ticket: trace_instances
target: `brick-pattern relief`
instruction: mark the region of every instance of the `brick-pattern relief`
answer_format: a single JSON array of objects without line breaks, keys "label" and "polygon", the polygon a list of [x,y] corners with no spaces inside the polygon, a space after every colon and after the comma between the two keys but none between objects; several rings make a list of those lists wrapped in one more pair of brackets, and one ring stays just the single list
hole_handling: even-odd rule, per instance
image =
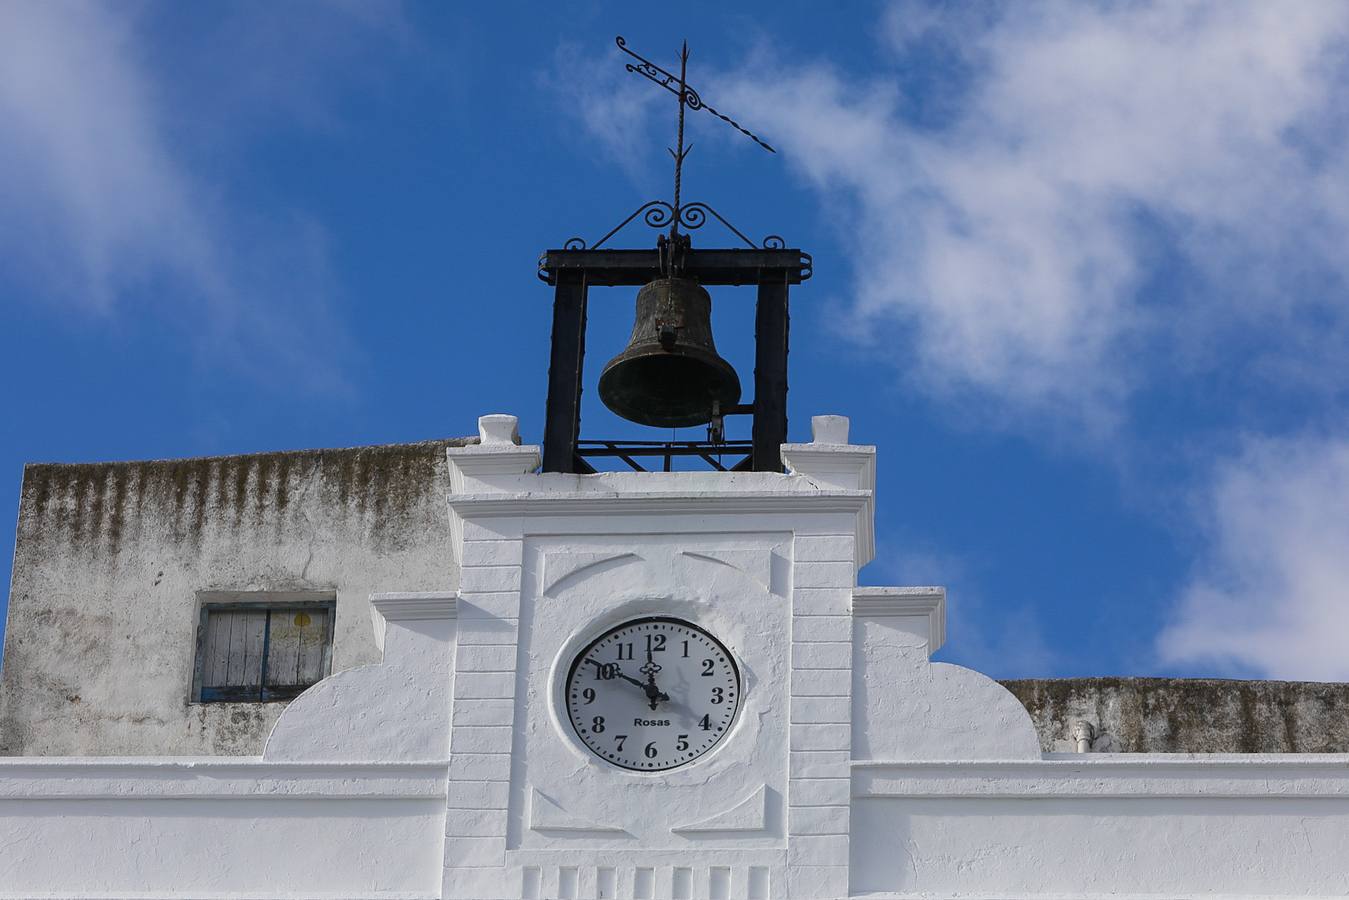
[{"label": "brick-pattern relief", "polygon": [[525,866],[519,870],[520,896],[526,900],[545,900],[550,897],[562,900],[696,900],[770,900],[770,867],[764,866],[740,865],[681,866],[653,865],[649,866]]},{"label": "brick-pattern relief", "polygon": [[464,525],[459,602],[459,643],[456,655],[446,824],[444,897],[451,898],[499,897],[506,855],[508,802],[515,709],[516,662],[519,633],[519,609],[523,542],[517,537],[505,537],[488,527],[470,522]]},{"label": "brick-pattern relief", "polygon": [[851,591],[855,582],[854,539],[852,534],[798,535],[794,543],[792,645],[790,708],[787,877],[789,897],[835,898],[848,896],[852,651]]}]

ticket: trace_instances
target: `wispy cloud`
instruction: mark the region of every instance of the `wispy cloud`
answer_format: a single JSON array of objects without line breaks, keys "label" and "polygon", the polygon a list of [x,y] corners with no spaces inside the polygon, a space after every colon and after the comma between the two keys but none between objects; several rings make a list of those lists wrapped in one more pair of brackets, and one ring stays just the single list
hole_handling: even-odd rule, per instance
[{"label": "wispy cloud", "polygon": [[1157,641],[1160,655],[1167,662],[1209,667],[1223,673],[1340,681],[1349,679],[1349,517],[1349,440],[1340,436],[1252,440],[1239,455],[1218,465],[1213,481],[1198,499],[1208,541],[1207,553],[1183,593],[1174,618]]},{"label": "wispy cloud", "polygon": [[551,68],[540,76],[544,88],[552,92],[563,109],[571,111],[579,120],[586,147],[596,147],[632,181],[642,184],[650,179],[650,149],[639,138],[646,133],[650,118],[660,102],[668,103],[666,96],[648,82],[626,72],[613,58],[618,52],[610,43],[605,54],[586,53],[575,43],[564,43],[556,49]]},{"label": "wispy cloud", "polygon": [[1349,320],[1336,297],[1349,273],[1349,165],[1342,153],[1349,10],[1334,3],[1016,3],[1003,15],[944,5],[902,4],[888,18],[897,61],[948,66],[961,91],[940,116],[925,115],[900,78],[850,75],[832,65],[773,60],[717,85],[718,94],[773,135],[827,207],[846,206],[844,243],[853,248],[855,335],[862,341],[895,329],[918,353],[915,384],[941,397],[960,396],[1020,427],[1053,423],[1102,435],[1116,432],[1136,391],[1206,367],[1234,365],[1221,349],[1235,340],[1250,344],[1263,372],[1285,376],[1312,351],[1317,362],[1300,370],[1324,383],[1349,374],[1341,349]]},{"label": "wispy cloud", "polygon": [[[267,359],[267,365],[239,364],[238,369],[324,391],[341,387],[340,351],[348,342],[331,306],[336,291],[323,226],[302,211],[251,210],[235,201],[227,164],[246,149],[230,131],[250,105],[224,103],[225,96],[241,96],[267,57],[294,74],[273,102],[302,106],[301,94],[314,86],[297,73],[333,65],[332,54],[296,40],[282,47],[246,38],[279,30],[285,16],[250,7],[248,15],[223,23],[209,51],[220,65],[194,74],[211,79],[190,85],[191,66],[166,67],[155,51],[147,7],[49,2],[17,2],[0,5],[0,145],[5,151],[0,173],[0,241],[9,288],[54,310],[124,324],[135,314],[159,318],[215,362]],[[184,123],[205,119],[192,106],[213,97],[214,135],[197,134],[210,152],[188,145]],[[337,8],[327,10],[314,41],[326,41],[343,18]],[[346,31],[367,27],[361,17],[346,17]],[[230,92],[214,88],[213,83],[235,83]]]},{"label": "wispy cloud", "polygon": [[[1230,445],[1233,431],[1292,433],[1342,415],[1349,367],[1349,158],[1342,151],[1349,133],[1349,6],[1331,3],[1192,0],[1144,2],[890,3],[876,34],[887,60],[868,72],[855,61],[784,57],[765,41],[737,71],[701,75],[710,93],[771,137],[834,224],[852,270],[851,338],[878,347],[877,369],[898,358],[894,376],[961,416],[1130,464],[1151,453],[1182,459],[1186,477],[1212,477],[1212,491],[1194,512],[1207,523],[1213,541],[1160,644],[1167,661],[1304,677],[1349,677],[1345,654],[1349,483],[1349,445],[1338,441],[1265,440],[1214,473],[1196,446]],[[1032,617],[1007,598],[983,605],[974,577],[955,558],[924,566],[901,552],[895,556],[897,579],[952,584],[953,654],[983,669],[1024,674],[1053,660]],[[617,85],[593,82],[616,99],[589,97],[586,127],[615,157],[627,152],[636,130],[610,127],[632,104]],[[1166,419],[1167,448],[1159,449],[1142,436],[1156,418]],[[1140,504],[1165,509],[1168,499],[1144,489]],[[1002,644],[1006,624],[1032,639]]]}]

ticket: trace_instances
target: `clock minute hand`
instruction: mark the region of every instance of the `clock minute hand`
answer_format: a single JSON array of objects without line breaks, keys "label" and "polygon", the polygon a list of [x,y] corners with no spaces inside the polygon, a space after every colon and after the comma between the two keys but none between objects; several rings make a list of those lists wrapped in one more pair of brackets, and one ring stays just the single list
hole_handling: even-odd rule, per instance
[{"label": "clock minute hand", "polygon": [[606,665],[613,666],[612,671],[620,678],[637,686],[645,691],[647,687],[647,683],[632,677],[625,674],[613,663],[607,664],[601,663],[595,660],[587,658],[585,662],[589,663],[602,670]]}]

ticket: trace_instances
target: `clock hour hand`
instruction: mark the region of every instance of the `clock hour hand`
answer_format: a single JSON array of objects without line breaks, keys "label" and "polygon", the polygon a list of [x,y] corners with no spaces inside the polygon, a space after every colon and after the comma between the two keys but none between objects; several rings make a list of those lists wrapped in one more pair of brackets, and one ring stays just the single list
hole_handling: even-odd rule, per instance
[{"label": "clock hour hand", "polygon": [[652,711],[656,711],[659,702],[671,700],[666,693],[660,691],[654,680],[654,676],[648,675],[648,681],[642,684]]},{"label": "clock hour hand", "polygon": [[643,686],[652,711],[656,710],[660,701],[668,702],[670,698],[665,692],[660,691],[655,681],[655,674],[661,670],[661,666],[653,662],[652,651],[648,637],[647,658],[647,663],[642,666],[640,671],[647,676],[647,681]]}]

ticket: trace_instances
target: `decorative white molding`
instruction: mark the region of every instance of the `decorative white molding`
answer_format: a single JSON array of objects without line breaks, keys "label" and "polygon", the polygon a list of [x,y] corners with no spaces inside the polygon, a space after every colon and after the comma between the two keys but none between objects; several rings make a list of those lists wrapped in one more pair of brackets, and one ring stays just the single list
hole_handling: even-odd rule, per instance
[{"label": "decorative white molding", "polygon": [[929,623],[929,653],[935,653],[944,643],[946,632],[946,588],[938,586],[908,586],[904,587],[856,587],[853,594],[853,616],[872,618],[927,616]]},{"label": "decorative white molding", "polygon": [[591,574],[590,570],[597,566],[605,566],[606,570],[614,567],[605,565],[609,563],[629,564],[641,562],[641,558],[633,553],[569,551],[555,551],[544,554],[544,594],[549,594],[556,590],[563,581],[571,580]]},{"label": "decorative white molding", "polygon": [[753,832],[762,831],[766,828],[767,794],[766,786],[761,785],[754,793],[725,811],[689,824],[675,827],[670,830],[678,834],[703,834],[733,832]]},{"label": "decorative white molding", "polygon": [[1077,797],[1095,799],[1118,798],[1212,798],[1235,797],[1276,800],[1299,796],[1349,801],[1349,754],[1070,754],[1051,754],[1039,761],[852,761],[852,797],[901,797],[908,800],[924,798],[1018,798]]},{"label": "decorative white molding", "polygon": [[392,622],[433,620],[455,618],[457,614],[457,592],[391,592],[387,593],[372,593],[369,597],[371,608],[371,620],[376,646],[383,650],[388,624]]},{"label": "decorative white molding", "polygon": [[691,559],[707,561],[737,570],[760,584],[767,590],[772,590],[771,577],[771,554],[758,550],[721,549],[682,550],[682,555]]},{"label": "decorative white molding", "polygon": [[[782,444],[781,459],[791,475],[803,477],[820,488],[860,492],[868,499],[857,512],[856,563],[859,569],[875,557],[874,518],[874,497],[876,478],[876,450],[875,446],[827,443],[819,441],[808,444]],[[832,440],[847,436],[847,420],[842,417],[823,417],[814,417],[821,420],[843,419],[842,425],[832,421],[812,422],[817,438]]]},{"label": "decorative white molding", "polygon": [[403,592],[375,593],[370,595],[371,606],[387,621],[402,621],[455,618],[457,614],[457,592]]},{"label": "decorative white molding", "polygon": [[274,762],[256,758],[51,758],[12,758],[0,759],[0,801],[73,800],[126,801],[248,798],[263,801],[303,798],[322,799],[439,799],[446,795],[447,760],[408,763]]},{"label": "decorative white molding", "polygon": [[452,493],[460,493],[492,486],[490,482],[497,477],[525,474],[535,471],[541,463],[540,448],[536,445],[519,446],[518,417],[504,414],[492,414],[479,417],[479,444],[447,448],[447,459]]},{"label": "decorative white molding", "polygon": [[623,829],[615,826],[597,823],[577,815],[563,808],[535,788],[530,789],[529,829],[540,832],[558,832],[576,834],[602,834],[606,835],[627,834]]},{"label": "decorative white molding", "polygon": [[737,514],[856,513],[869,508],[871,497],[864,491],[755,491],[712,493],[701,491],[694,493],[668,491],[636,493],[598,492],[540,492],[458,494],[448,497],[449,507],[458,514],[476,517],[495,517],[548,514],[597,517],[648,513],[663,516],[682,514]]}]

